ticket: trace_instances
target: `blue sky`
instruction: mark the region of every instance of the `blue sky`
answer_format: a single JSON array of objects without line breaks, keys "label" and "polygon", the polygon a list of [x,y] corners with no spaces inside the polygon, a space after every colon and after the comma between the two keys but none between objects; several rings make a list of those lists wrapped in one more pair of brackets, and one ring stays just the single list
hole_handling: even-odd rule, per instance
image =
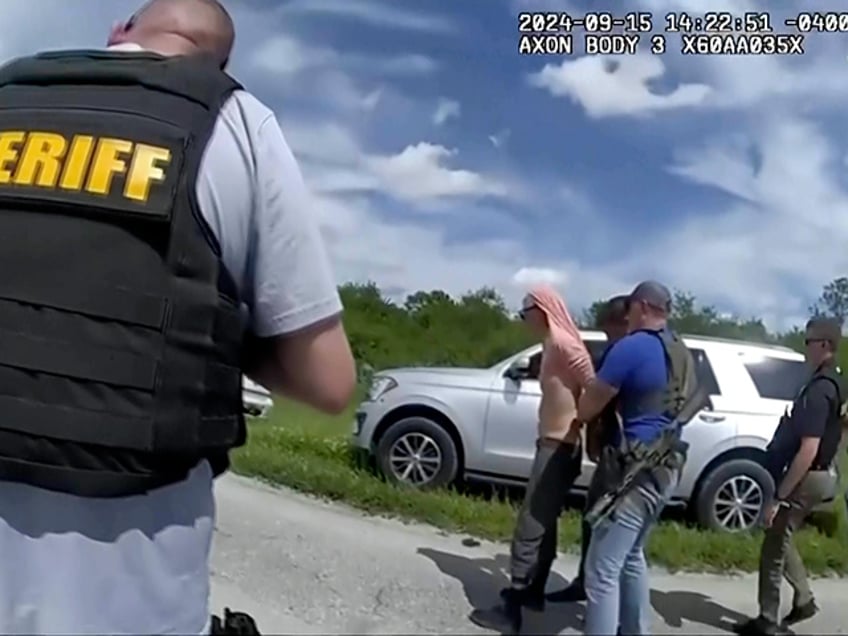
[{"label": "blue sky", "polygon": [[[340,281],[372,279],[395,294],[438,287],[455,294],[484,285],[495,286],[513,304],[531,283],[544,279],[557,285],[575,310],[595,299],[625,291],[640,279],[652,276],[738,315],[760,315],[775,329],[799,322],[825,282],[848,271],[848,188],[844,115],[848,88],[848,42],[842,34],[808,34],[803,58],[678,55],[679,40],[670,34],[666,56],[650,56],[645,42],[637,55],[610,59],[582,55],[579,30],[574,57],[518,55],[517,13],[521,11],[557,10],[582,15],[584,7],[621,14],[621,2],[559,0],[225,0],[237,24],[237,43],[231,72],[276,112],[309,184]],[[129,15],[138,3],[121,0],[5,0],[0,23],[0,57],[26,54],[38,49],[101,45],[113,20]],[[686,11],[695,17],[707,10],[760,11],[775,3],[749,0],[633,0],[628,10],[652,11],[657,29],[667,11]],[[781,13],[771,10],[776,31],[803,3],[784,1]],[[829,0],[818,9],[840,11],[838,2]]]}]

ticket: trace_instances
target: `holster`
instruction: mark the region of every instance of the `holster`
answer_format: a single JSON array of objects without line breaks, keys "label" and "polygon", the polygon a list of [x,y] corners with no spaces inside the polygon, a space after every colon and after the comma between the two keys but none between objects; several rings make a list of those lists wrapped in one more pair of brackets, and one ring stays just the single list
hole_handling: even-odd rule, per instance
[{"label": "holster", "polygon": [[607,444],[601,447],[599,453],[595,470],[598,474],[597,478],[603,486],[604,493],[612,490],[621,482],[624,472],[624,458],[618,447]]},{"label": "holster", "polygon": [[626,452],[619,448],[607,447],[598,466],[608,473],[603,477],[608,485],[608,491],[602,496],[585,512],[584,519],[594,527],[611,515],[622,502],[633,493],[642,480],[651,480],[660,492],[664,492],[685,463],[688,449],[688,444],[677,437],[657,446],[647,446],[638,442],[629,444]]},{"label": "holster", "polygon": [[232,611],[225,607],[223,620],[217,616],[212,615],[212,623],[211,634],[214,636],[261,636],[255,621],[251,616],[246,613],[237,611]]}]

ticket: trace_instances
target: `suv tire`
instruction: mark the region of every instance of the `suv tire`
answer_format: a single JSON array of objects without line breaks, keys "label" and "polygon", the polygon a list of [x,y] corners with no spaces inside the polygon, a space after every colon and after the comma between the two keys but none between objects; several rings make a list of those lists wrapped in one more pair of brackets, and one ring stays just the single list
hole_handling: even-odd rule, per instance
[{"label": "suv tire", "polygon": [[[775,487],[771,476],[758,462],[748,459],[733,459],[717,465],[707,474],[699,490],[695,504],[695,512],[698,523],[709,529],[729,532],[746,531],[754,528],[762,522],[764,504],[772,499]],[[752,508],[747,508],[744,522],[740,524],[739,507],[728,523],[727,516],[729,512],[728,506],[721,503],[736,498],[751,506],[756,503],[760,506],[752,522],[751,516],[754,512]]]},{"label": "suv tire", "polygon": [[[456,445],[450,435],[443,426],[426,417],[420,416],[414,416],[401,419],[390,426],[380,439],[376,451],[378,465],[382,474],[392,483],[408,485],[421,489],[430,489],[444,487],[452,483],[456,479],[459,469],[459,459]],[[417,465],[409,469],[409,480],[403,479],[401,474],[411,463],[415,463],[416,452],[419,458]],[[422,475],[426,476],[426,481],[421,480]]]}]

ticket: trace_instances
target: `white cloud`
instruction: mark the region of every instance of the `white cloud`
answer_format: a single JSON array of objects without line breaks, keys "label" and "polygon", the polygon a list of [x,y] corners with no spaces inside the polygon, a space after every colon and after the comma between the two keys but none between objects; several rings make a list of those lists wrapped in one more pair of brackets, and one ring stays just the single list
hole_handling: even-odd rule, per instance
[{"label": "white cloud", "polygon": [[555,286],[562,286],[567,282],[568,277],[566,272],[559,270],[550,268],[528,267],[521,267],[512,277],[512,283],[525,288],[540,284],[549,284]]},{"label": "white cloud", "polygon": [[391,156],[368,158],[367,164],[375,175],[380,179],[386,191],[401,200],[412,201],[455,197],[506,196],[507,192],[506,186],[472,171],[461,169],[451,169],[445,165],[450,158],[456,155],[457,151],[426,142],[421,142],[407,147],[399,153]]},{"label": "white cloud", "polygon": [[349,0],[290,0],[279,12],[289,14],[306,14],[327,15],[350,18],[379,27],[387,27],[426,32],[449,33],[454,32],[454,26],[451,21],[441,16],[403,8],[387,3],[374,2],[370,0],[357,0],[353,3]]},{"label": "white cloud", "polygon": [[[649,254],[662,254],[673,283],[691,290],[707,290],[714,299],[750,314],[764,316],[772,325],[789,326],[784,320],[805,314],[807,302],[789,290],[798,288],[816,291],[833,276],[848,269],[848,191],[838,183],[842,167],[840,154],[819,125],[800,118],[774,117],[753,126],[744,140],[738,132],[720,136],[716,141],[689,149],[679,157],[680,162],[671,168],[677,175],[699,184],[715,188],[732,196],[730,203],[711,212],[694,216],[642,247]],[[645,267],[636,254],[623,267]]]},{"label": "white cloud", "polygon": [[431,73],[438,69],[438,64],[429,57],[418,54],[386,55],[377,57],[341,52],[331,48],[312,45],[290,35],[277,35],[264,42],[254,50],[251,57],[253,65],[265,72],[283,75],[292,75],[317,69],[328,69],[345,70],[387,75],[414,75]]},{"label": "white cloud", "polygon": [[488,139],[495,148],[502,148],[506,143],[511,133],[510,129],[502,129],[497,133],[489,135]]},{"label": "white cloud", "polygon": [[440,126],[450,119],[459,117],[461,113],[461,106],[459,102],[455,100],[440,97],[433,115],[433,122],[436,126]]},{"label": "white cloud", "polygon": [[564,61],[558,65],[547,64],[539,71],[530,75],[529,80],[532,86],[545,89],[556,97],[568,97],[582,106],[590,117],[597,118],[627,115],[636,115],[696,105],[704,102],[711,90],[709,86],[702,84],[681,84],[668,94],[659,94],[652,91],[648,83],[661,77],[665,71],[665,66],[660,57],[640,53],[632,56],[585,56],[573,61]]},{"label": "white cloud", "polygon": [[[424,74],[431,73],[437,70],[439,66],[432,58],[419,54],[406,54],[398,56],[384,59],[377,64],[376,69],[383,73],[408,75],[415,74]],[[367,61],[370,64],[372,60]]]},{"label": "white cloud", "polygon": [[252,52],[251,61],[260,70],[273,73],[284,74],[295,74],[308,70],[327,66],[337,61],[338,55],[334,50],[324,47],[310,46],[293,37],[283,35],[279,35],[267,40]]},{"label": "white cloud", "polygon": [[[672,52],[679,47],[679,35],[665,34],[668,52],[659,59],[647,53],[647,42],[642,42],[641,55],[615,57],[621,64],[617,78],[611,77],[606,66],[595,55],[565,62],[560,66],[546,65],[544,78],[540,73],[532,74],[531,82],[557,96],[570,98],[584,107],[592,117],[592,107],[602,116],[641,115],[665,108],[747,109],[791,105],[798,108],[814,108],[826,104],[842,105],[848,96],[848,83],[833,80],[846,72],[844,46],[836,39],[806,37],[804,56],[728,55],[681,56]],[[791,32],[782,25],[783,18],[805,5],[796,1],[777,8],[764,1],[747,0],[638,0],[634,9],[652,11],[655,33],[661,33],[665,26],[664,15],[670,11],[683,11],[695,16],[708,11],[728,11],[736,15],[751,12],[768,13],[776,33]],[[512,0],[514,11],[551,10],[570,11],[576,15],[586,10],[575,0],[540,0],[542,4],[529,0]],[[686,76],[690,87],[670,100],[649,88],[649,82],[676,75]],[[620,97],[625,103],[618,108],[614,102]]]},{"label": "white cloud", "polygon": [[289,140],[298,158],[311,163],[313,168],[313,186],[317,191],[328,194],[380,192],[410,204],[424,204],[445,199],[476,199],[484,197],[505,197],[511,195],[510,188],[499,179],[470,170],[449,167],[448,163],[457,157],[457,151],[424,141],[407,147],[395,154],[375,154],[364,151],[350,132],[338,126],[325,124],[316,126],[297,121],[284,129],[290,130]]}]

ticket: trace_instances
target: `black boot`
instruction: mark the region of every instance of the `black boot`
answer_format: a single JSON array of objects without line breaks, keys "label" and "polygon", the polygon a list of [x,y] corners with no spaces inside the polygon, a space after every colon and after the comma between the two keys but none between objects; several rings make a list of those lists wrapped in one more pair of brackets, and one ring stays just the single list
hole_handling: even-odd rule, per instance
[{"label": "black boot", "polygon": [[587,600],[584,584],[582,578],[576,578],[566,587],[546,595],[545,600],[556,603],[564,603],[581,602]]},{"label": "black boot", "polygon": [[819,609],[814,600],[812,600],[803,605],[793,607],[783,620],[783,625],[788,626],[810,619],[818,613]]},{"label": "black boot", "polygon": [[[545,594],[544,590],[547,577],[538,577],[525,589],[519,593],[519,601],[522,606],[535,611],[540,612],[544,611],[545,605]],[[506,591],[511,588],[506,588],[500,592],[502,597],[509,592]]]},{"label": "black boot", "polygon": [[772,623],[763,617],[759,616],[744,622],[733,625],[733,631],[741,636],[776,636],[783,633],[776,624]]},{"label": "black boot", "polygon": [[502,603],[489,609],[476,609],[469,614],[469,619],[478,626],[505,634],[518,634],[521,628],[522,620],[522,602],[524,598],[522,591],[511,588],[505,588],[501,593]]}]

